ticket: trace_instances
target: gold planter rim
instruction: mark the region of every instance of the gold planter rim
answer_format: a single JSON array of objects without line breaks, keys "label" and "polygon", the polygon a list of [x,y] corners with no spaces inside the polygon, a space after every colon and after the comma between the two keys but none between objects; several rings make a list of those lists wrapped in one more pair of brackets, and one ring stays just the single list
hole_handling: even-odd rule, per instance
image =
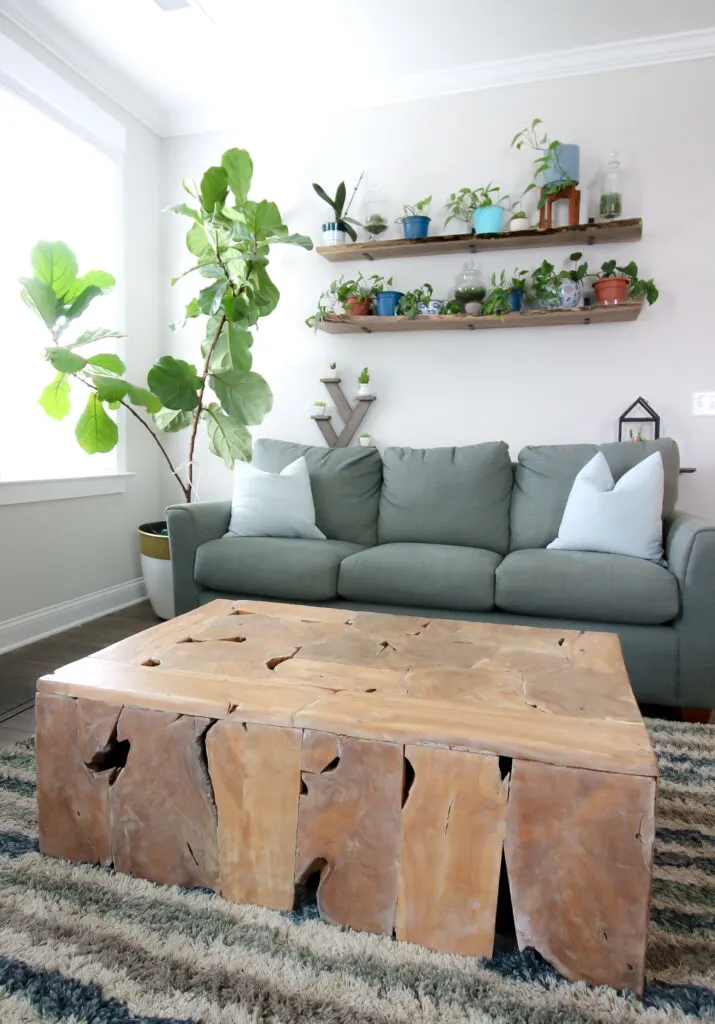
[{"label": "gold planter rim", "polygon": [[167,535],[162,535],[159,531],[166,527],[166,522],[158,522],[142,524],[138,528],[140,553],[147,557],[164,560],[170,560],[170,554],[169,539]]}]

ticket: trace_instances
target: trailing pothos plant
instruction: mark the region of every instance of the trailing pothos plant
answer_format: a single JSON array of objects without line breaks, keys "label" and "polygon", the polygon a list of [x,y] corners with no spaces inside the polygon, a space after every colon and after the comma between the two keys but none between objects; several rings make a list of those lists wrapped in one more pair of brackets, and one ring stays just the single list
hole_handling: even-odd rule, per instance
[{"label": "trailing pothos plant", "polygon": [[[87,453],[108,452],[116,446],[119,434],[111,412],[123,407],[142,424],[157,444],[188,503],[194,494],[195,450],[199,423],[206,425],[210,450],[232,468],[235,461],[249,461],[253,447],[248,426],[259,424],[272,407],[272,392],[263,377],[252,371],[252,327],[276,307],[280,294],[266,271],[271,244],[284,243],[313,248],[308,237],[289,233],[274,202],[249,200],[253,167],[249,153],[233,148],[223,154],[220,165],[208,168],[199,185],[186,178],[183,186],[193,201],[170,208],[192,220],[185,242],[196,263],[181,275],[197,273],[206,283],[188,304],[182,326],[190,319],[206,317],[200,367],[169,355],[163,356],[149,369],[145,388],[126,380],[126,366],[114,352],[84,356],[76,349],[120,334],[111,330],[87,331],[68,343],[65,332],[97,296],[113,288],[113,276],[97,270],[78,278],[76,257],[63,242],[40,242],[32,253],[33,277],[21,279],[23,299],[44,321],[52,337],[44,355],[57,374],[39,399],[48,414],[59,420],[70,412],[70,383],[78,381],[90,392],[76,428],[76,439]],[[160,434],[189,430],[187,459],[175,465]]]}]

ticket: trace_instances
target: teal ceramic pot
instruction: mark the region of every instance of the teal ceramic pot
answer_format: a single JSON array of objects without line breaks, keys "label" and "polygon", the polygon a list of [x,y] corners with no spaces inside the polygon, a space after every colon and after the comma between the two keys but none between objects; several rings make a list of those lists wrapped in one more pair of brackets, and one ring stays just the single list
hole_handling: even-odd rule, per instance
[{"label": "teal ceramic pot", "polygon": [[484,234],[501,233],[505,214],[504,208],[495,205],[475,209],[473,212],[473,218],[474,230],[476,234]]}]

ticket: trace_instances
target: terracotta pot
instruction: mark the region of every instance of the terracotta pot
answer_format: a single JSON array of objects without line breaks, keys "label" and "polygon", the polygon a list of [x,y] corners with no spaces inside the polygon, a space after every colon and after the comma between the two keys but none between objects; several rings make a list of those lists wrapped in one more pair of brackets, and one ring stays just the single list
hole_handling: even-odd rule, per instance
[{"label": "terracotta pot", "polygon": [[350,314],[354,316],[367,316],[370,312],[370,299],[353,295],[348,297],[346,301],[348,308]]},{"label": "terracotta pot", "polygon": [[607,305],[619,303],[625,301],[630,279],[626,277],[608,277],[602,279],[596,280],[594,284],[594,289],[598,303]]}]

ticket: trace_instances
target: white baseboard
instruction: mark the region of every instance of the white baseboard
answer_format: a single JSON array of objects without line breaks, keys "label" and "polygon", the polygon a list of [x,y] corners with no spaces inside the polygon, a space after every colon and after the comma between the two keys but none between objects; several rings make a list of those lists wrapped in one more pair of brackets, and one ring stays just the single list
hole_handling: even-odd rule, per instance
[{"label": "white baseboard", "polygon": [[140,602],[146,598],[146,590],[142,579],[138,578],[80,597],[0,622],[0,654],[17,648]]}]

